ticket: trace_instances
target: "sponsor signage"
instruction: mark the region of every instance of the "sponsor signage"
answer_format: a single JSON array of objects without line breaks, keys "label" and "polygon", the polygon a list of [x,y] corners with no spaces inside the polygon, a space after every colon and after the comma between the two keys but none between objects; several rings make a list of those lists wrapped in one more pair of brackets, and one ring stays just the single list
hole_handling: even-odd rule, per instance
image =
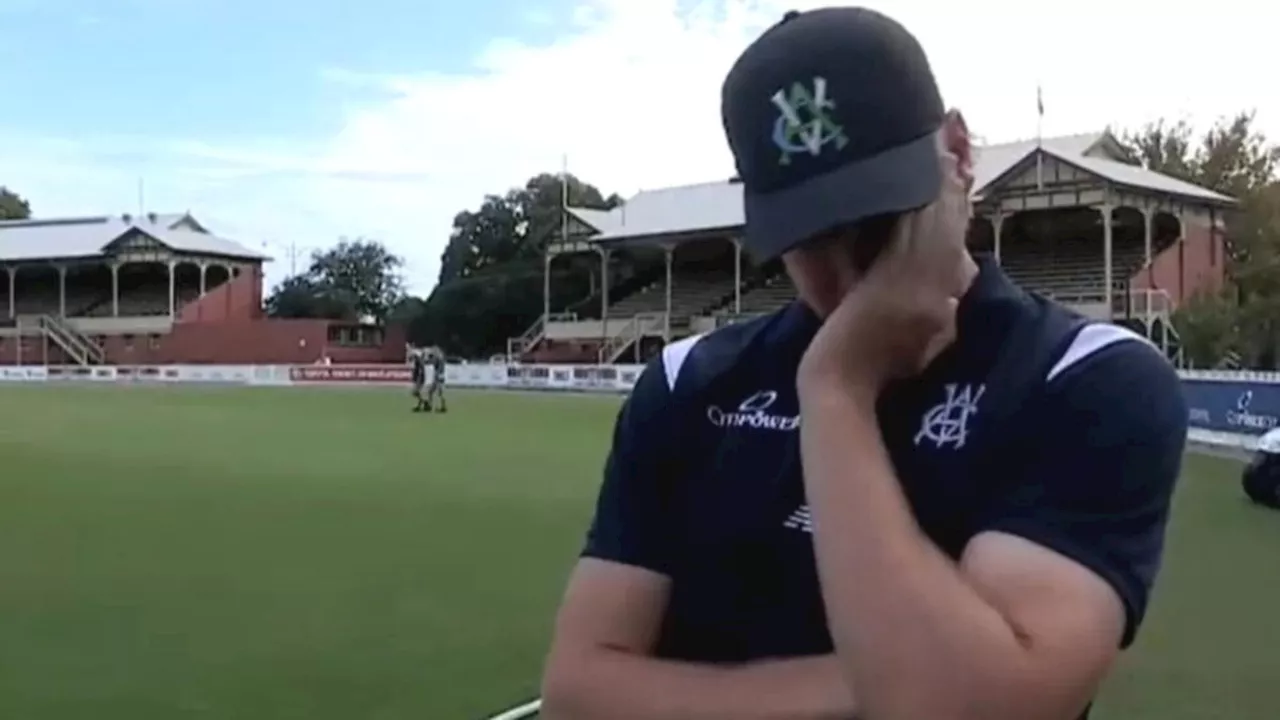
[{"label": "sponsor signage", "polygon": [[290,379],[295,382],[350,383],[394,383],[407,384],[412,381],[412,373],[410,367],[380,365],[318,365],[314,366],[295,366],[290,368]]},{"label": "sponsor signage", "polygon": [[1183,379],[1183,389],[1189,412],[1189,425],[1194,428],[1239,434],[1260,435],[1276,427],[1280,422],[1280,384],[1189,379]]}]

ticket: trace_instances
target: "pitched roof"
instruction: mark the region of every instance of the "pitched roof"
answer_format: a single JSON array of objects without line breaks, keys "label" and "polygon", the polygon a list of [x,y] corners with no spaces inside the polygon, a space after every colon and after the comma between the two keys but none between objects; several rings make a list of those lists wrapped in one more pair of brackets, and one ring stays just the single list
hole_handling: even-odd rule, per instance
[{"label": "pitched roof", "polygon": [[1042,139],[1038,143],[1034,138],[993,145],[980,146],[975,149],[974,186],[973,196],[981,197],[990,184],[1002,176],[1039,147],[1066,158],[1083,157],[1090,153],[1099,154],[1108,136],[1106,132],[1081,134]]},{"label": "pitched roof", "polygon": [[[742,205],[742,185],[735,180],[721,181],[643,191],[609,212],[569,208],[570,212],[600,232],[591,239],[601,241],[637,239],[668,235],[707,232],[740,227],[744,221]],[[973,199],[978,200],[999,186],[992,186],[1020,163],[1040,150],[1111,182],[1148,191],[1178,195],[1217,204],[1231,204],[1232,199],[1197,186],[1124,162],[1124,150],[1108,131],[1035,140],[1031,139],[979,147],[975,158]]]},{"label": "pitched roof", "polygon": [[0,221],[0,261],[22,261],[100,257],[113,241],[134,230],[145,233],[175,251],[261,261],[269,259],[266,255],[256,252],[237,242],[211,234],[197,221],[187,213],[168,213],[138,217],[122,216],[98,216],[74,218]]},{"label": "pitched roof", "polygon": [[591,211],[591,219],[583,217],[581,209],[570,210],[582,220],[601,232],[592,239],[607,240],[643,237],[712,230],[737,227],[743,224],[741,184],[736,182],[720,181],[653,190],[643,191],[606,213],[599,211]]},{"label": "pitched roof", "polygon": [[1101,157],[1061,157],[1064,161],[1078,166],[1082,169],[1117,184],[1145,190],[1203,200],[1214,204],[1233,205],[1237,202],[1232,198],[1197,185],[1136,166]]}]

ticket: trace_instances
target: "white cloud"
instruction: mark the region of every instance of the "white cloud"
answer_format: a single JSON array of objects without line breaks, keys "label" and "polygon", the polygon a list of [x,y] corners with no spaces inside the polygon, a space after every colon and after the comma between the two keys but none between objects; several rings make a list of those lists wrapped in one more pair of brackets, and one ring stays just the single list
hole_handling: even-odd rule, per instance
[{"label": "white cloud", "polygon": [[[340,131],[319,146],[300,148],[288,141],[262,142],[251,148],[211,147],[198,141],[137,148],[139,156],[108,163],[79,155],[75,146],[31,145],[4,179],[28,195],[48,215],[135,207],[134,176],[155,173],[149,204],[163,210],[190,208],[223,232],[252,244],[270,240],[278,255],[290,241],[309,246],[349,233],[381,238],[409,259],[412,284],[421,292],[431,287],[453,214],[540,171],[556,171],[567,153],[572,172],[610,192],[728,177],[733,171],[719,125],[719,84],[744,44],[786,10],[824,3],[762,1],[587,0],[570,16],[551,23],[540,8],[528,14],[540,29],[563,27],[559,39],[541,47],[496,37],[468,73],[373,77],[337,67],[319,70],[327,81],[353,91]],[[1255,106],[1262,126],[1280,139],[1280,99],[1253,76],[1269,76],[1271,32],[1280,10],[1240,0],[1221,0],[1195,17],[1141,3],[1088,0],[1052,5],[994,0],[948,3],[931,0],[866,3],[898,18],[919,36],[931,58],[948,102],[964,109],[973,130],[994,141],[1033,136],[1036,130],[1035,88],[1044,85],[1046,135],[1137,125],[1160,116],[1200,122]]]}]

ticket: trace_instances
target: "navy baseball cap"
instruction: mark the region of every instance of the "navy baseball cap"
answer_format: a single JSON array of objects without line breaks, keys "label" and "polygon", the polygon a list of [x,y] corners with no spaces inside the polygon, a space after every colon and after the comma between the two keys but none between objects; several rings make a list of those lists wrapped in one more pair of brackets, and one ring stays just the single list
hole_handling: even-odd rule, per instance
[{"label": "navy baseball cap", "polygon": [[941,191],[941,170],[935,136],[946,114],[932,70],[920,44],[901,24],[879,13],[865,8],[840,7],[789,13],[745,50],[728,73],[722,89],[722,119],[743,187],[746,248],[760,261],[772,259],[815,236],[871,217],[920,209],[936,199]]}]

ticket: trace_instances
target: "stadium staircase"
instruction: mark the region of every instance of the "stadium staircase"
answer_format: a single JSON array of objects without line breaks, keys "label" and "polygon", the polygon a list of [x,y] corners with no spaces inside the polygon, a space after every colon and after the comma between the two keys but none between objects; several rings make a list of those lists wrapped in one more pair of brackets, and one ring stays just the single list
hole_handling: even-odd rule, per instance
[{"label": "stadium staircase", "polygon": [[1183,363],[1181,339],[1172,321],[1172,315],[1175,305],[1169,293],[1163,290],[1127,290],[1121,289],[1114,298],[1113,311],[1114,322],[1128,328],[1152,341],[1176,365],[1181,367]]},{"label": "stadium staircase", "polygon": [[509,362],[517,361],[527,353],[536,347],[546,336],[547,321],[557,319],[557,315],[565,315],[561,314],[542,315],[520,336],[508,339],[507,356]]},{"label": "stadium staircase", "polygon": [[78,364],[84,366],[96,364],[103,364],[105,360],[105,353],[98,345],[63,320],[51,315],[46,314],[39,317],[39,326],[42,332],[65,352],[68,357]]},{"label": "stadium staircase", "polygon": [[[602,294],[599,290],[569,305],[561,312],[554,312],[547,316],[541,316],[520,336],[507,339],[507,356],[510,362],[518,361],[536,349],[546,338],[548,322],[571,322],[584,319],[598,319]],[[658,275],[658,270],[650,270],[615,279],[610,291],[615,297],[624,298],[653,283]]]},{"label": "stadium staircase", "polygon": [[650,335],[661,334],[664,329],[665,321],[665,313],[642,313],[634,316],[627,320],[619,331],[610,335],[600,349],[598,360],[600,364],[611,364],[617,361],[626,351],[643,338]]}]

